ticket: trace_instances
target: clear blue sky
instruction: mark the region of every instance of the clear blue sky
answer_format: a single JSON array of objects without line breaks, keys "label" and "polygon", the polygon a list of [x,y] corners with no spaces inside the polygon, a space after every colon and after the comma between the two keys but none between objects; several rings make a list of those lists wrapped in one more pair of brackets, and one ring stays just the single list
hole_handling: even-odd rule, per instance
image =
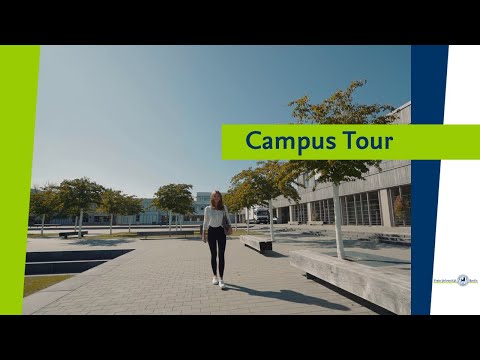
[{"label": "clear blue sky", "polygon": [[364,102],[388,103],[397,107],[410,100],[410,46],[42,46],[41,53],[32,185],[38,185],[86,176],[103,185],[142,197],[151,197],[160,185],[179,182],[193,184],[193,191],[227,190],[232,176],[243,169],[256,164],[252,161],[221,161],[221,123],[286,123],[293,120],[287,103],[308,93],[314,102],[320,102],[334,91],[347,87],[352,80],[366,79],[368,84],[359,90],[357,100]]}]

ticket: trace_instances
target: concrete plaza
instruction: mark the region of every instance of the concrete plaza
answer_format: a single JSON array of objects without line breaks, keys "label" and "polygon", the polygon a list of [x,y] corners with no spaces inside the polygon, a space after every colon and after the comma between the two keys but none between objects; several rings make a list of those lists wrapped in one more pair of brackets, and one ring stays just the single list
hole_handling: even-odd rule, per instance
[{"label": "concrete plaza", "polygon": [[[230,237],[227,243],[225,281],[228,289],[223,291],[211,284],[210,254],[208,247],[198,237],[153,239],[149,240],[129,239],[104,240],[93,237],[82,239],[34,238],[28,240],[28,251],[46,251],[111,249],[126,248],[135,250],[25,298],[23,314],[271,314],[377,314],[378,310],[361,300],[313,280],[307,280],[303,273],[289,264],[288,251],[304,248],[315,248],[325,252],[335,251],[334,239],[285,233],[278,235],[271,254],[264,256],[240,243],[238,237]],[[399,264],[392,264],[390,269],[409,273],[410,248],[346,239],[345,246],[348,254],[368,253],[401,260]]]}]

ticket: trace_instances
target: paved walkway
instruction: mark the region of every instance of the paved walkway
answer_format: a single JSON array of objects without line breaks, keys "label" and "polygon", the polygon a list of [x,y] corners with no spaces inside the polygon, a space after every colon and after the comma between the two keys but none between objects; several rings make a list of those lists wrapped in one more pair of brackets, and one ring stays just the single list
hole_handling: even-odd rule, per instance
[{"label": "paved walkway", "polygon": [[[223,291],[211,284],[210,256],[208,246],[195,237],[184,239],[139,240],[133,239],[123,240],[29,239],[28,250],[33,251],[114,248],[130,248],[135,250],[28,297],[24,298],[24,314],[337,314],[375,314],[372,310],[312,280],[307,280],[303,273],[289,264],[288,252],[302,247],[316,246],[316,242],[305,244],[306,240],[288,241],[285,237],[274,244],[274,252],[266,257],[244,246],[235,238],[229,239],[227,243],[225,281],[228,289]],[[410,249],[400,249],[405,255]],[[388,251],[394,247],[388,247],[381,251]]]}]

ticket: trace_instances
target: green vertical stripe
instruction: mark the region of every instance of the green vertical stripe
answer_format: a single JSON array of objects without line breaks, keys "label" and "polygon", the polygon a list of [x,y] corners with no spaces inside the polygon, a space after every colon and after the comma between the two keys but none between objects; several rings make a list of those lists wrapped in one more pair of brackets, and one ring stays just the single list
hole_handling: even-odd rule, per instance
[{"label": "green vertical stripe", "polygon": [[0,314],[22,314],[22,306],[29,200],[33,147],[38,75],[40,54],[40,46],[0,46],[0,151],[2,162],[2,172],[0,178],[0,239],[1,243],[0,256]]}]

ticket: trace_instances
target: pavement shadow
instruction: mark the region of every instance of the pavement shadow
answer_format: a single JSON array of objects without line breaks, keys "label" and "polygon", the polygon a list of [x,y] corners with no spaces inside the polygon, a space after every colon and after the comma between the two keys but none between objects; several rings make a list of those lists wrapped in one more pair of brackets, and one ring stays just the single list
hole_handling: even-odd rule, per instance
[{"label": "pavement shadow", "polygon": [[92,239],[90,240],[83,240],[72,242],[71,245],[78,245],[99,246],[115,246],[121,244],[130,243],[135,241],[133,240],[120,239],[108,240]]},{"label": "pavement shadow", "polygon": [[272,258],[284,258],[289,256],[281,253],[274,251],[266,251],[264,255],[265,257]]},{"label": "pavement shadow", "polygon": [[334,310],[345,311],[351,310],[346,306],[339,304],[330,302],[326,300],[302,294],[298,292],[290,290],[281,290],[277,292],[273,291],[260,291],[245,287],[236,285],[229,284],[225,289],[227,291],[237,291],[244,292],[252,296],[271,298],[297,303],[310,305],[314,305]]}]

